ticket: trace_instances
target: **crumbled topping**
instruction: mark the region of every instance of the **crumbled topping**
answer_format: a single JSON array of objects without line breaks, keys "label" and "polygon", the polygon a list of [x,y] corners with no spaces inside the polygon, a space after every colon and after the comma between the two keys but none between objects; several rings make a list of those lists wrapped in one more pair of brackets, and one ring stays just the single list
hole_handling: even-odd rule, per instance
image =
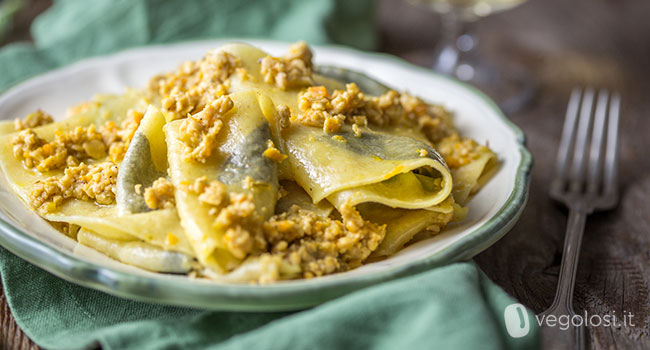
[{"label": "crumbled topping", "polygon": [[461,137],[456,133],[453,134],[441,140],[437,145],[437,149],[447,164],[451,168],[457,168],[467,164],[478,158],[488,150],[487,147],[479,144],[475,141],[469,138]]},{"label": "crumbled topping", "polygon": [[87,127],[79,127],[66,131],[56,130],[54,141],[48,142],[41,138],[30,128],[23,130],[13,138],[13,150],[15,158],[21,160],[27,168],[36,168],[39,172],[44,172],[63,168],[70,165],[74,166],[88,159],[98,160],[104,158],[108,152],[113,163],[121,161],[130,141],[142,118],[142,113],[130,109],[126,119],[122,124],[122,128],[118,128],[113,122],[107,122],[105,126],[97,130],[94,123]]},{"label": "crumbled topping", "polygon": [[281,256],[291,264],[301,266],[303,277],[309,278],[348,270],[360,266],[365,259],[374,251],[385,236],[385,225],[380,226],[363,219],[353,206],[347,204],[342,207],[342,220],[318,217],[315,213],[293,206],[289,211],[274,216],[264,224],[264,234],[271,248],[271,254]]},{"label": "crumbled topping", "polygon": [[234,256],[241,259],[252,253],[261,253],[267,248],[262,232],[262,219],[255,211],[256,207],[251,195],[246,193],[229,193],[225,185],[217,180],[209,181],[205,176],[197,179],[190,185],[189,190],[199,195],[198,200],[209,208],[209,214],[215,217],[214,224],[215,228],[219,228],[225,230],[223,239],[227,249]]},{"label": "crumbled topping", "polygon": [[132,139],[144,116],[144,114],[138,111],[131,109],[127,112],[127,116],[119,128],[112,122],[107,122],[101,129],[102,137],[105,145],[107,145],[109,150],[109,157],[111,161],[118,163],[122,161]]},{"label": "crumbled topping", "polygon": [[198,200],[206,205],[218,208],[228,204],[228,194],[226,186],[222,183],[218,181],[210,181],[204,176],[195,180],[195,182],[190,185],[189,190],[199,195]]},{"label": "crumbled topping", "polygon": [[174,72],[156,76],[150,81],[149,89],[162,96],[162,110],[173,120],[185,118],[190,114],[196,113],[203,109],[205,105],[226,94],[229,86],[229,77],[236,71],[242,71],[240,58],[224,51],[214,51],[208,53],[204,58],[198,61],[188,61],[184,63]]},{"label": "crumbled topping", "polygon": [[241,66],[241,62],[239,58],[225,51],[212,51],[207,54],[203,60],[199,62],[200,68],[200,72],[208,78],[208,81],[214,83],[219,82],[223,82]]},{"label": "crumbled topping", "polygon": [[56,211],[65,200],[72,198],[86,201],[90,201],[94,200],[97,204],[104,205],[109,205],[115,203],[115,187],[118,170],[118,166],[110,161],[96,164],[90,165],[83,163],[76,166],[66,168],[63,176],[59,178],[53,177],[34,183],[30,196],[30,204],[42,214],[46,214]]},{"label": "crumbled topping", "polygon": [[44,125],[49,124],[54,122],[52,116],[44,112],[40,108],[35,112],[31,113],[22,120],[20,119],[15,119],[14,122],[15,130],[19,131],[24,130],[30,128],[35,128]]},{"label": "crumbled topping", "polygon": [[162,109],[167,112],[173,117],[169,119],[174,120],[181,119],[185,117],[195,110],[196,106],[199,102],[201,95],[196,88],[189,91],[182,91],[175,87],[168,96],[162,100]]},{"label": "crumbled topping", "polygon": [[346,90],[335,90],[332,95],[331,101],[332,109],[331,113],[335,114],[354,115],[364,107],[366,103],[366,96],[363,94],[355,83],[348,83],[346,86]]},{"label": "crumbled topping", "polygon": [[262,219],[255,212],[255,204],[251,195],[243,193],[230,193],[229,204],[220,211],[215,220],[215,226],[225,228],[224,240],[226,247],[235,257],[244,259],[247,255],[254,253],[259,253],[265,251],[267,246],[262,231]]},{"label": "crumbled topping", "polygon": [[364,127],[368,125],[368,121],[366,116],[360,115],[356,116],[353,116],[352,119],[353,123],[356,124],[361,127]]},{"label": "crumbled topping", "polygon": [[327,90],[324,86],[312,86],[305,91],[300,93],[298,97],[298,104],[299,108],[303,113],[295,116],[293,119],[297,122],[305,125],[322,127],[327,116],[331,115],[328,111],[332,109],[330,100],[330,96]]},{"label": "crumbled topping", "polygon": [[61,205],[64,199],[63,190],[58,179],[54,177],[49,178],[35,183],[30,194],[30,204],[42,214],[53,212]]},{"label": "crumbled topping", "polygon": [[232,99],[227,96],[222,96],[204,107],[203,110],[184,119],[180,127],[180,135],[179,140],[183,142],[185,146],[184,157],[187,160],[193,160],[204,163],[211,156],[216,144],[217,136],[221,130],[223,123],[222,119],[234,106]]},{"label": "crumbled topping", "polygon": [[[59,164],[65,162],[65,157],[67,156],[67,150],[58,150],[53,147],[44,148],[46,141],[40,138],[30,129],[26,129],[18,134],[12,139],[13,147],[13,152],[16,159],[22,160],[24,165],[29,168],[38,167],[44,171]],[[66,152],[65,154],[61,154],[62,152]],[[47,164],[43,163],[47,160]]]},{"label": "crumbled topping", "polygon": [[287,155],[283,154],[276,148],[274,143],[272,140],[268,140],[267,143],[267,149],[264,151],[263,155],[266,157],[279,163],[286,159]]},{"label": "crumbled topping", "polygon": [[77,164],[81,161],[91,158],[96,159],[102,158],[106,153],[106,148],[102,140],[101,135],[92,124],[89,128],[78,127],[73,130],[67,132],[57,131],[53,142],[48,142],[40,137],[31,129],[25,129],[13,138],[13,151],[16,159],[22,160],[24,165],[28,168],[36,168],[38,171],[43,172],[62,168],[69,164]]},{"label": "crumbled topping", "polygon": [[328,133],[339,131],[349,115],[349,120],[354,121],[353,117],[359,117],[362,113],[361,109],[364,105],[364,96],[359,90],[356,84],[351,83],[346,85],[346,91],[336,90],[331,97],[327,90],[324,86],[314,86],[301,93],[298,98],[299,109],[303,112],[301,115],[296,116],[296,121],[306,125],[315,126],[322,126],[324,131]]},{"label": "crumbled topping", "polygon": [[298,99],[299,108],[303,113],[294,117],[294,120],[305,125],[322,127],[326,133],[331,133],[339,131],[341,127],[345,122],[346,116],[336,112],[339,110],[332,106],[331,98],[327,90],[324,86],[309,87],[306,91],[300,93]]},{"label": "crumbled topping", "polygon": [[230,205],[221,211],[217,221],[220,222],[239,223],[232,225],[226,225],[227,229],[224,235],[224,240],[226,247],[235,257],[244,258],[254,251],[262,251],[267,247],[259,229],[260,223],[250,218],[254,208],[252,199],[248,196],[241,195],[235,197],[235,201]]},{"label": "crumbled topping", "polygon": [[290,46],[288,54],[283,57],[279,57],[267,56],[262,59],[260,69],[266,83],[273,84],[283,90],[310,85],[313,83],[312,76],[312,54],[307,44],[301,41]]},{"label": "crumbled topping", "polygon": [[147,206],[151,209],[167,209],[175,207],[175,201],[174,188],[173,184],[164,177],[161,177],[153,182],[152,186],[145,189],[144,194],[144,199]]},{"label": "crumbled topping", "polygon": [[214,226],[224,230],[224,243],[229,252],[238,258],[243,259],[248,256],[256,256],[270,252],[270,256],[277,256],[302,269],[304,277],[312,277],[346,270],[359,266],[374,251],[385,236],[385,225],[380,226],[365,220],[351,204],[345,204],[341,210],[341,220],[319,217],[314,213],[294,206],[287,212],[273,216],[265,222],[258,216],[252,196],[246,193],[228,193],[225,185],[217,181],[209,181],[203,176],[190,185],[190,190],[199,195],[199,201],[211,208],[210,213],[215,217]]},{"label": "crumbled topping", "polygon": [[395,91],[391,90],[377,97],[368,96],[361,92],[355,83],[346,84],[346,90],[336,90],[330,95],[324,86],[313,86],[299,94],[298,101],[299,108],[302,114],[295,116],[294,120],[304,125],[322,127],[327,132],[335,132],[339,130],[340,124],[345,123],[357,124],[355,136],[360,135],[360,126],[365,126],[369,123],[377,126],[398,125],[420,129],[433,143],[449,135],[453,132],[449,113],[442,107],[428,104],[418,98],[405,93],[401,94]]},{"label": "crumbled topping", "polygon": [[323,131],[327,133],[331,133],[338,132],[344,123],[345,117],[339,114],[335,116],[329,115],[326,116],[325,121],[323,124]]},{"label": "crumbled topping", "polygon": [[427,157],[429,153],[426,149],[419,149],[418,152],[419,156],[422,157]]}]

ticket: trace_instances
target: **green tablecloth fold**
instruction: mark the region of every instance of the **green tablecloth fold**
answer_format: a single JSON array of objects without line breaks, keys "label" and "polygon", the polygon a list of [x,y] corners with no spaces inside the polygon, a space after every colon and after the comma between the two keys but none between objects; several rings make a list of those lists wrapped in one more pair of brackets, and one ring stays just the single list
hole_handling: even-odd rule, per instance
[{"label": "green tablecloth fold", "polygon": [[225,37],[253,37],[291,41],[304,40],[311,44],[336,43],[364,49],[373,49],[378,45],[374,25],[374,0],[274,0],[270,1],[248,0],[94,0],[90,1],[78,0],[54,1],[53,6],[35,20],[32,26],[33,44],[12,44],[0,50],[0,91],[26,78],[85,57],[104,54],[131,47],[152,44]]},{"label": "green tablecloth fold", "polygon": [[[0,248],[0,271],[7,300],[19,325],[40,346],[50,349],[84,349],[100,346],[104,349],[302,349],[306,348],[451,349],[537,349],[538,331],[533,318],[529,320],[532,332],[524,338],[512,338],[506,333],[503,315],[505,307],[515,301],[493,283],[472,263],[459,263],[365,289],[311,309],[292,313],[246,313],[206,311],[149,304],[125,300],[63,281]],[[222,37],[262,37],[286,40],[305,40],[312,44],[335,43],[370,49],[377,47],[374,20],[374,1],[320,0],[228,1],[70,0],[54,1],[54,6],[36,20],[32,28],[35,44],[13,44],[0,49],[0,91],[29,77],[85,57],[104,54],[130,47],[158,43]]]},{"label": "green tablecloth fold", "polygon": [[506,333],[503,314],[506,306],[516,302],[491,281],[472,263],[458,263],[364,289],[305,311],[290,313],[247,313],[206,311],[134,302],[77,286],[57,278],[1,249],[0,259],[2,279],[9,304],[19,325],[38,344],[49,349],[85,349],[99,344],[104,349],[142,350],[153,349],[390,349],[536,349],[538,342],[538,332],[532,313],[528,313],[531,332],[527,337],[513,338]]}]

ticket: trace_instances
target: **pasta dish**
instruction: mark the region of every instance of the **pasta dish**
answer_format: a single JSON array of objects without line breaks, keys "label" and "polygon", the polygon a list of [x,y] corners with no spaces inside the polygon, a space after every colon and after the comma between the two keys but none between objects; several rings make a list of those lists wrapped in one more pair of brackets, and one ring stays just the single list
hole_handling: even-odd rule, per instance
[{"label": "pasta dish", "polygon": [[185,62],[174,71],[153,76],[146,88],[130,89],[119,95],[97,95],[91,100],[69,108],[65,116],[56,119],[39,109],[20,120],[0,122],[0,166],[12,190],[35,212],[68,237],[115,260],[154,272],[179,274],[236,283],[269,283],[281,280],[317,277],[354,269],[366,263],[389,257],[408,245],[442,232],[449,223],[465,219],[468,202],[498,169],[498,157],[488,147],[460,134],[453,124],[453,115],[441,105],[431,104],[406,92],[397,92],[360,73],[336,67],[313,65],[311,50],[303,41],[291,45],[285,55],[276,57],[248,44],[232,43],[211,51],[199,60]]}]

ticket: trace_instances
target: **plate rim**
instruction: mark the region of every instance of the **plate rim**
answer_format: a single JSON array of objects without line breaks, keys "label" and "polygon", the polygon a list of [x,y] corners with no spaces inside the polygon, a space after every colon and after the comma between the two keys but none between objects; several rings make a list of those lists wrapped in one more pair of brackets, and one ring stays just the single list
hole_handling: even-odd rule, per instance
[{"label": "plate rim", "polygon": [[[497,212],[484,223],[454,243],[419,260],[348,278],[319,280],[313,283],[281,283],[266,285],[226,284],[212,285],[182,285],[178,280],[153,278],[122,271],[106,266],[82,260],[68,253],[61,251],[31,236],[0,217],[0,244],[12,253],[60,278],[72,283],[129,299],[155,303],[225,311],[281,311],[301,309],[319,304],[362,288],[420,272],[445,264],[469,259],[501,239],[512,227],[521,215],[527,201],[533,158],[526,146],[526,137],[522,130],[504,115],[496,103],[475,87],[425,68],[410,63],[398,57],[385,53],[367,52],[343,46],[331,45],[312,45],[315,49],[322,48],[378,59],[408,69],[435,76],[469,91],[494,111],[501,121],[514,136],[520,156],[516,171],[514,184],[509,195]],[[1,101],[45,79],[54,79],[59,75],[86,65],[91,65],[96,61],[115,59],[115,56],[132,55],[140,51],[167,49],[174,46],[201,45],[213,42],[241,41],[250,43],[289,44],[285,41],[248,38],[220,38],[140,46],[124,49],[105,55],[86,58],[32,77],[8,89],[0,95]],[[181,301],[177,295],[186,295]]]}]

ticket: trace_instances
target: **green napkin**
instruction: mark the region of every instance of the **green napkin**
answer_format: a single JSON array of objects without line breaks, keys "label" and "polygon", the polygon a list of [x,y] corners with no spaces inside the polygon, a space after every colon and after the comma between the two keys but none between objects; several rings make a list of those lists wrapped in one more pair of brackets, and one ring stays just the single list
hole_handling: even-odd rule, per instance
[{"label": "green napkin", "polygon": [[[409,349],[414,348],[469,349],[521,349],[538,348],[538,331],[534,319],[529,317],[531,332],[523,338],[511,338],[505,330],[504,308],[515,301],[493,283],[472,263],[459,263],[371,287],[305,311],[290,313],[243,313],[206,311],[141,303],[115,297],[63,281],[0,248],[0,272],[7,300],[20,327],[40,346],[53,349],[82,349],[100,346],[104,349],[211,349],[252,348],[256,349],[351,348]],[[32,28],[35,44],[14,44],[0,49],[0,91],[26,78],[82,58],[146,44],[221,37],[265,37],[291,41],[301,39],[313,44],[333,42],[368,49],[376,47],[376,37],[373,25],[374,1],[320,0],[229,1],[70,0],[55,2],[52,8],[38,18]]]},{"label": "green napkin", "polygon": [[515,302],[505,292],[495,285],[472,263],[458,263],[365,289],[305,311],[290,313],[245,313],[205,311],[141,303],[118,298],[93,290],[79,287],[59,279],[21,260],[2,249],[0,256],[2,278],[7,298],[18,324],[39,345],[52,349],[83,349],[99,344],[104,349],[305,349],[361,349],[368,348],[391,349],[537,349],[538,333],[532,313],[528,312],[531,331],[527,337],[513,338],[506,333],[503,315],[506,306]]},{"label": "green napkin", "polygon": [[26,78],[85,57],[105,54],[130,47],[179,41],[226,37],[257,37],[290,41],[305,40],[311,44],[336,43],[353,46],[363,49],[374,49],[377,44],[374,23],[374,0],[274,0],[270,1],[248,0],[197,0],[193,1],[131,0],[69,0],[55,1],[50,9],[36,19],[32,26],[32,34],[35,44],[12,44],[0,50],[0,91]]}]

